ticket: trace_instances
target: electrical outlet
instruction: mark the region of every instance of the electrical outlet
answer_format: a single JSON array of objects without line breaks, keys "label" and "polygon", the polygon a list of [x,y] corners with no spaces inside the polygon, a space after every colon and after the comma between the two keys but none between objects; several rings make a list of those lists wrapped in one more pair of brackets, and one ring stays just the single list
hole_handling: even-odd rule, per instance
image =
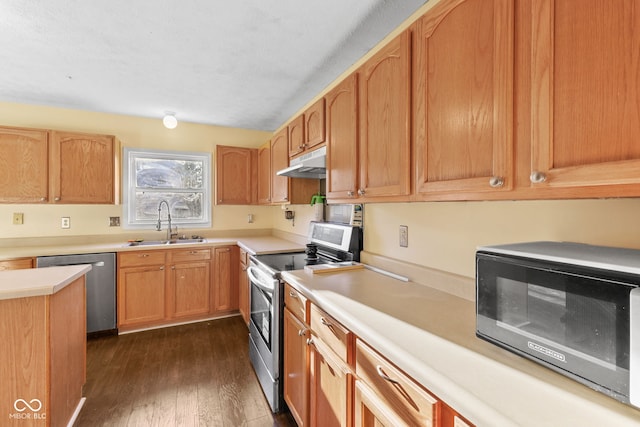
[{"label": "electrical outlet", "polygon": [[13,224],[16,225],[22,225],[24,221],[24,214],[22,213],[13,213]]},{"label": "electrical outlet", "polygon": [[109,217],[109,226],[111,227],[115,227],[120,226],[120,217],[118,216],[114,216],[116,217]]},{"label": "electrical outlet", "polygon": [[400,247],[408,247],[408,226],[404,225],[400,225],[399,230],[399,243]]},{"label": "electrical outlet", "polygon": [[61,217],[61,228],[64,229],[69,229],[70,227],[70,217]]}]

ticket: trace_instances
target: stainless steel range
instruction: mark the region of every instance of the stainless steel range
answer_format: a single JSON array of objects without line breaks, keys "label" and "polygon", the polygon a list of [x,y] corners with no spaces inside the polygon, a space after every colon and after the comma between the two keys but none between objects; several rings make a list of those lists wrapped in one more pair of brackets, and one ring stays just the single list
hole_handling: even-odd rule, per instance
[{"label": "stainless steel range", "polygon": [[284,298],[283,291],[283,283],[280,277],[280,271],[303,269],[305,265],[347,261],[359,261],[359,256],[362,249],[362,232],[359,227],[339,224],[312,222],[309,229],[307,248],[305,252],[268,254],[250,256],[250,265],[247,270],[250,283],[250,299],[249,350],[250,358],[264,392],[273,412],[280,412],[283,406],[282,387],[280,376],[282,371],[283,321]]}]

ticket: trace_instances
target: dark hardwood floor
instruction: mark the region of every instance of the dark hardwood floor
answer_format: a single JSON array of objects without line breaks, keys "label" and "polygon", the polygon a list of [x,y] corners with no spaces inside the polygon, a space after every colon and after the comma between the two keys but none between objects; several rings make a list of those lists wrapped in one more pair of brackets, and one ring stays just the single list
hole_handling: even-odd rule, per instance
[{"label": "dark hardwood floor", "polygon": [[296,426],[290,414],[273,415],[265,399],[249,360],[248,351],[248,332],[241,316],[117,336],[90,339],[87,343],[87,380],[84,390],[86,401],[75,426],[257,426]]}]

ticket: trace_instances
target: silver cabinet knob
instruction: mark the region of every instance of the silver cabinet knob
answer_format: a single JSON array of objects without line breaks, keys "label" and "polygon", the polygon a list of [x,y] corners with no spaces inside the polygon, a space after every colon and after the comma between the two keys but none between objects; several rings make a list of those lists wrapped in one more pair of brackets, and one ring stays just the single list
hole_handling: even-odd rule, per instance
[{"label": "silver cabinet knob", "polygon": [[300,336],[304,336],[305,335],[307,330],[303,328],[304,329],[300,329],[298,332],[299,337]]},{"label": "silver cabinet knob", "polygon": [[545,181],[547,177],[545,173],[543,172],[535,171],[531,173],[530,177],[530,181],[535,184],[541,183]]},{"label": "silver cabinet knob", "polygon": [[59,201],[62,199],[60,197],[56,197],[55,196],[54,201]]},{"label": "silver cabinet knob", "polygon": [[348,197],[352,197],[354,196],[354,192],[352,191],[348,191],[347,194]]},{"label": "silver cabinet knob", "polygon": [[361,188],[359,189],[358,190],[358,195],[363,196],[365,195],[365,190]]},{"label": "silver cabinet knob", "polygon": [[503,186],[504,184],[504,178],[499,176],[494,176],[489,179],[489,185],[493,188],[499,188]]},{"label": "silver cabinet knob", "polygon": [[43,202],[47,200],[47,198],[46,197],[42,197],[41,196],[40,201],[44,201]]}]

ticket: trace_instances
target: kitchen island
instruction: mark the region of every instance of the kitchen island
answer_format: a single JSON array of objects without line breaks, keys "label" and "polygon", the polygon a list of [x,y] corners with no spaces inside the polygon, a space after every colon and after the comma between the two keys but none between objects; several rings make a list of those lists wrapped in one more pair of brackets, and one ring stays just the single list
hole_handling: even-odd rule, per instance
[{"label": "kitchen island", "polygon": [[85,275],[91,268],[90,264],[36,269],[0,271],[0,340],[2,347],[0,354],[0,424],[4,426],[58,426],[71,425],[83,403],[82,390],[86,377],[86,326],[85,303]]}]

